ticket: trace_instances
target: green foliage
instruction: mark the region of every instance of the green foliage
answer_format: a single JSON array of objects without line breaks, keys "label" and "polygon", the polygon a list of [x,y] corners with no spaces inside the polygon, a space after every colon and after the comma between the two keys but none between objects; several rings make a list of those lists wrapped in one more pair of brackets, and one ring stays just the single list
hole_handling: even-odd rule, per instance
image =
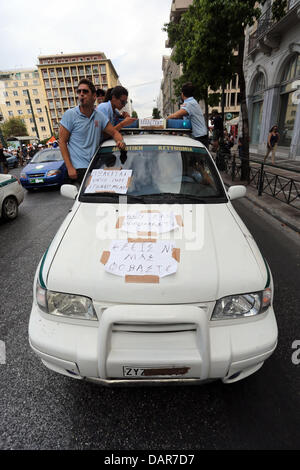
[{"label": "green foliage", "polygon": [[153,108],[152,115],[153,119],[159,119],[161,118],[159,109],[157,108]]},{"label": "green foliage", "polygon": [[133,110],[132,113],[132,117],[134,118],[138,118],[138,116],[137,112]]},{"label": "green foliage", "polygon": [[23,122],[21,118],[15,117],[11,117],[2,124],[1,125],[1,130],[4,137],[6,140],[8,137],[17,136],[28,136],[28,134],[26,126]]},{"label": "green foliage", "polygon": [[273,18],[277,21],[278,21],[286,14],[287,6],[287,0],[274,0],[273,4],[272,5],[272,12]]}]

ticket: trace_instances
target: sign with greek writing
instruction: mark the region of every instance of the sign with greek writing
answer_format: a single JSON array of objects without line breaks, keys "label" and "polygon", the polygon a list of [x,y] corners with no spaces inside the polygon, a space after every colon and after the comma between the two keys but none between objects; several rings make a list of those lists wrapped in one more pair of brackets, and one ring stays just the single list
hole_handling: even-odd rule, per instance
[{"label": "sign with greek writing", "polygon": [[166,212],[162,213],[158,211],[143,211],[141,212],[127,213],[121,226],[121,229],[127,232],[131,233],[147,235],[156,235],[156,234],[169,232],[178,228],[179,226],[176,218],[173,212],[168,213]]},{"label": "sign with greek writing", "polygon": [[132,170],[124,170],[112,168],[113,169],[98,169],[92,170],[91,177],[88,185],[84,193],[112,192],[120,194],[126,194],[129,186],[130,180],[132,174]]},{"label": "sign with greek writing", "polygon": [[140,128],[156,128],[163,129],[165,126],[165,120],[163,119],[141,119],[140,118],[139,123]]},{"label": "sign with greek writing", "polygon": [[176,273],[178,264],[179,254],[175,247],[175,242],[170,240],[147,241],[143,242],[138,241],[134,242],[130,242],[122,240],[116,240],[111,243],[110,252],[103,252],[107,254],[104,261],[102,256],[102,261],[105,265],[105,270],[109,273],[121,276],[155,276],[161,278]]}]

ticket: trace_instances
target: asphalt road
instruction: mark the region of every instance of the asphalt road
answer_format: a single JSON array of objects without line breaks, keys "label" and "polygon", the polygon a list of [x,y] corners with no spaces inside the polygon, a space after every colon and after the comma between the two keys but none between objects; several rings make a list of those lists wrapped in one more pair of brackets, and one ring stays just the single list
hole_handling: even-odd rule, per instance
[{"label": "asphalt road", "polygon": [[19,217],[11,223],[0,222],[0,338],[6,345],[6,364],[0,364],[0,449],[89,449],[122,450],[260,449],[297,449],[299,445],[300,408],[299,379],[300,366],[292,363],[292,343],[300,338],[299,308],[300,302],[299,286],[300,272],[299,237],[264,213],[256,209],[247,201],[238,201],[235,206],[254,236],[271,267],[275,283],[275,308],[279,329],[279,344],[274,354],[257,373],[242,381],[231,385],[214,382],[201,386],[134,388],[106,388],[61,376],[45,368],[29,347],[27,330],[31,305],[33,276],[38,263],[72,204],[72,201],[62,198],[58,191],[44,191],[27,195],[20,208]]}]

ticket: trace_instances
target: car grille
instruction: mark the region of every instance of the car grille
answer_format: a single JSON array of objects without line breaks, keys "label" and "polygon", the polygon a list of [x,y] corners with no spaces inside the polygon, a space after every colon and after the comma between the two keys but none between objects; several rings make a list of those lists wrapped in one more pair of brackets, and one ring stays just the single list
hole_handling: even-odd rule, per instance
[{"label": "car grille", "polygon": [[44,177],[44,173],[33,173],[32,174],[28,174],[26,175],[30,178],[33,178]]}]

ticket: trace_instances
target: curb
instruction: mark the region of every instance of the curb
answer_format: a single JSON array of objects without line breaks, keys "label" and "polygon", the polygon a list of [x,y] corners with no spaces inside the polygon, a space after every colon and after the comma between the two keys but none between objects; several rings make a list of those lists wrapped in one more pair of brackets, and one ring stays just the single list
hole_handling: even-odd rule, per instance
[{"label": "curb", "polygon": [[[300,234],[300,228],[293,224],[289,221],[280,215],[276,213],[271,209],[269,209],[263,205],[254,200],[250,197],[246,195],[245,198],[246,199],[267,213],[280,222],[284,224],[297,233]],[[226,187],[227,187],[231,186],[223,180]]]}]

